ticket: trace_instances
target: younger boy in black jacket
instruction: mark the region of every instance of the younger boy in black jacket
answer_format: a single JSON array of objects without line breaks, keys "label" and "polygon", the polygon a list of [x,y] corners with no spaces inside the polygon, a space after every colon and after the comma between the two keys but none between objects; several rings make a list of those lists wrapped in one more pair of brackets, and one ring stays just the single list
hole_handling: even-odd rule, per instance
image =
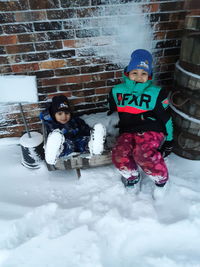
[{"label": "younger boy in black jacket", "polygon": [[[93,137],[92,139],[90,136],[91,129],[81,118],[73,116],[70,110],[68,103],[68,99],[63,95],[59,95],[52,98],[52,102],[49,108],[40,114],[40,119],[43,120],[47,130],[48,137],[45,149],[45,158],[48,164],[55,164],[59,156],[60,157],[66,156],[74,152],[78,152],[82,153],[92,151],[95,141]],[[100,124],[98,124],[97,127],[100,131],[104,131],[104,136],[105,134],[105,128]],[[103,150],[103,143],[102,146],[102,151],[96,154],[101,154]],[[92,136],[94,137],[94,131]],[[106,137],[104,137],[100,142]]]}]

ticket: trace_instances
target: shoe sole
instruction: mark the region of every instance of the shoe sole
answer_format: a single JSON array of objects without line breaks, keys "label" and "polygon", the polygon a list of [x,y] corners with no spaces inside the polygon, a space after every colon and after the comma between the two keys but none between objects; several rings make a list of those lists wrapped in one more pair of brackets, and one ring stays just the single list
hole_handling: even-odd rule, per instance
[{"label": "shoe sole", "polygon": [[45,159],[48,164],[54,165],[56,163],[57,159],[59,156],[61,152],[60,149],[61,151],[62,144],[63,144],[65,139],[63,135],[58,131],[52,131],[54,132],[50,133],[47,139],[47,141],[45,149]]},{"label": "shoe sole", "polygon": [[104,126],[100,123],[95,125],[93,131],[92,129],[91,139],[88,144],[90,153],[92,155],[98,155],[102,154],[104,149],[104,145],[106,134],[106,130]]}]

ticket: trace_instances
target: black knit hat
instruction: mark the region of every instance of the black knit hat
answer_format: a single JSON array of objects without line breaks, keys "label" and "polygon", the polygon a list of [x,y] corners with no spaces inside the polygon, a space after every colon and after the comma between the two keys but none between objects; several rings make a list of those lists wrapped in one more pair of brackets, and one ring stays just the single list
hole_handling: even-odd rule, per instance
[{"label": "black knit hat", "polygon": [[65,111],[70,113],[70,109],[68,103],[68,98],[63,95],[58,95],[60,96],[56,96],[52,98],[51,109],[51,113],[54,118],[56,112],[63,111]]}]

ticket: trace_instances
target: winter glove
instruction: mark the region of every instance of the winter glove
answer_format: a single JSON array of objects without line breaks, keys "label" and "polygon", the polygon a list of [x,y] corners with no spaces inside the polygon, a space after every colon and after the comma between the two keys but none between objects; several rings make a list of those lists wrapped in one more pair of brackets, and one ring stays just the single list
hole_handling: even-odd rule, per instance
[{"label": "winter glove", "polygon": [[64,128],[60,131],[65,135],[66,138],[72,138],[76,136],[78,134],[79,130],[78,128],[73,129],[69,128]]},{"label": "winter glove", "polygon": [[107,110],[107,116],[110,116],[114,111],[109,110],[108,112]]},{"label": "winter glove", "polygon": [[163,158],[167,157],[172,151],[173,147],[173,141],[165,141],[161,147],[161,148],[157,150],[162,154]]}]

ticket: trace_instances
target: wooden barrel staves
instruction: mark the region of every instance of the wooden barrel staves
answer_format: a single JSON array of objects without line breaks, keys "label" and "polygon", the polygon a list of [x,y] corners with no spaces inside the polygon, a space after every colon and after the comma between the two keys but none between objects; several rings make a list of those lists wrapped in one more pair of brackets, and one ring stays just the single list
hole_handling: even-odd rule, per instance
[{"label": "wooden barrel staves", "polygon": [[174,139],[175,141],[174,152],[178,155],[188,159],[196,160],[200,160],[200,76],[192,73],[185,70],[177,63],[175,73],[175,82],[174,91],[171,93],[170,100],[171,98],[170,105],[172,109],[172,115],[174,126]]},{"label": "wooden barrel staves", "polygon": [[174,126],[174,139],[175,141],[174,152],[182,157],[194,160],[200,160],[200,16],[187,16],[185,23],[185,32],[182,40],[180,56],[179,62],[177,62],[175,70],[174,87],[170,97],[170,105],[172,109],[172,115]]},{"label": "wooden barrel staves", "polygon": [[174,138],[175,142],[174,149],[173,151],[178,155],[188,159],[196,160],[200,160],[200,119],[196,120],[192,117],[191,117],[186,114],[181,112],[177,109],[172,106],[172,110],[173,110],[172,114],[174,125]]},{"label": "wooden barrel staves", "polygon": [[200,49],[199,51],[200,45],[200,16],[189,16],[186,18],[185,27],[185,33],[183,39],[182,37],[182,42],[180,54],[180,66],[184,68],[186,70],[193,73],[200,75]]}]

